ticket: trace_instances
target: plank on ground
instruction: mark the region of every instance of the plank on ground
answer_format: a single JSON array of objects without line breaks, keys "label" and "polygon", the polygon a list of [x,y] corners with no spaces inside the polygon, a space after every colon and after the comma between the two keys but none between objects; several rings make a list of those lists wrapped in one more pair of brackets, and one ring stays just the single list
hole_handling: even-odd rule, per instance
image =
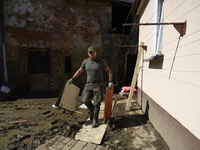
[{"label": "plank on ground", "polygon": [[56,144],[52,146],[52,147],[56,149],[60,149],[65,146],[68,142],[70,142],[71,139],[67,137],[63,139],[63,140]]},{"label": "plank on ground", "polygon": [[53,145],[58,143],[65,138],[62,136],[55,136],[55,137],[51,139],[47,142],[46,143],[39,146],[36,150],[54,150],[53,146],[52,148]]},{"label": "plank on ground", "polygon": [[88,142],[79,141],[72,147],[73,148],[69,150],[81,150],[87,143]]},{"label": "plank on ground", "polygon": [[70,150],[77,142],[77,141],[72,139],[72,140],[63,147],[62,150]]}]

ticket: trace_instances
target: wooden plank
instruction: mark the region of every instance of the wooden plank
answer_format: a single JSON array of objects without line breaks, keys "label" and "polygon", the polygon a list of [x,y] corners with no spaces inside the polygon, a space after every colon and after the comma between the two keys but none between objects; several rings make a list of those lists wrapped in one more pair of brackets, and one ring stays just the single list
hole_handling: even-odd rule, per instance
[{"label": "wooden plank", "polygon": [[71,141],[71,138],[66,137],[66,138],[63,139],[63,140],[56,144],[52,146],[53,148],[60,149],[66,145],[67,143]]},{"label": "wooden plank", "polygon": [[55,136],[55,137],[51,139],[47,142],[46,143],[39,146],[36,150],[57,150],[51,146],[53,146],[53,145],[58,143],[65,138],[62,136]]},{"label": "wooden plank", "polygon": [[107,122],[111,117],[112,106],[113,92],[113,88],[115,87],[110,88],[109,86],[106,90],[106,98],[105,107],[105,111],[103,112],[105,112],[104,116],[105,118],[104,123],[108,123]]},{"label": "wooden plank", "polygon": [[73,148],[69,150],[81,150],[87,143],[88,142],[79,141],[72,147]]},{"label": "wooden plank", "polygon": [[70,111],[75,111],[76,103],[79,95],[80,89],[78,87],[71,83],[70,85],[68,81],[67,81],[64,87],[64,89],[63,87],[56,103],[54,104],[57,106],[61,107]]},{"label": "wooden plank", "polygon": [[97,145],[88,143],[87,144],[82,150],[96,150],[94,149],[98,146]]},{"label": "wooden plank", "polygon": [[60,93],[59,94],[58,98],[55,104],[55,106],[59,106],[59,102],[60,103],[63,92],[64,89],[66,84],[67,80],[65,80]]},{"label": "wooden plank", "polygon": [[142,46],[144,46],[144,42],[141,42],[140,46],[141,44],[141,46],[139,50],[139,51],[137,59],[135,68],[133,78],[132,80],[131,87],[129,95],[126,106],[126,110],[129,111],[130,107],[130,102],[133,96],[133,94],[137,78],[138,71],[139,69],[139,65],[141,58],[143,50]]},{"label": "wooden plank", "polygon": [[18,123],[27,122],[29,120],[19,120],[17,121],[8,122],[11,124],[14,123]]},{"label": "wooden plank", "polygon": [[63,150],[69,150],[78,142],[76,141],[72,139],[72,140],[65,145],[62,149]]}]

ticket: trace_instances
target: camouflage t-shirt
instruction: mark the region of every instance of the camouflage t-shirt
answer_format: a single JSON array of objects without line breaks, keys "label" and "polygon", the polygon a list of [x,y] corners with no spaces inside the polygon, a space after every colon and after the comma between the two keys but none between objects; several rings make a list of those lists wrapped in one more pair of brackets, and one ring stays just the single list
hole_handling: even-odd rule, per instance
[{"label": "camouflage t-shirt", "polygon": [[81,68],[86,70],[87,74],[87,82],[96,83],[96,82],[101,83],[103,78],[103,69],[104,71],[107,67],[107,63],[102,59],[98,57],[94,60],[93,60],[90,58],[85,59],[82,64],[81,67]]}]

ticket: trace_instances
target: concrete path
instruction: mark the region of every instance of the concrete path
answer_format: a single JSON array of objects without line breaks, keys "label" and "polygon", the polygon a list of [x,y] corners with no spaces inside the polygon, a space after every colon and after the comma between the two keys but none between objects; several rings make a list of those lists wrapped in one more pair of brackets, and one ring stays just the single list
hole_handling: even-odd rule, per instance
[{"label": "concrete path", "polygon": [[81,141],[72,139],[67,137],[59,136],[57,136],[51,139],[47,142],[46,143],[41,145],[37,148],[35,149],[38,150],[107,150],[106,147],[104,147],[100,145],[93,144],[86,142]]}]

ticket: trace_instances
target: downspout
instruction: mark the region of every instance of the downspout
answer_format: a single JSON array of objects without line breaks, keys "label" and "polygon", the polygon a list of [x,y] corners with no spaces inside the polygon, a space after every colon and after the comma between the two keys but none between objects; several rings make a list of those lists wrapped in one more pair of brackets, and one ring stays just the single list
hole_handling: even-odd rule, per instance
[{"label": "downspout", "polygon": [[0,4],[1,6],[0,5],[1,12],[0,13],[1,27],[1,34],[2,44],[3,58],[4,73],[4,81],[7,82],[8,82],[7,69],[6,57],[5,42],[4,27],[4,22],[3,7],[3,0],[1,0]]}]

